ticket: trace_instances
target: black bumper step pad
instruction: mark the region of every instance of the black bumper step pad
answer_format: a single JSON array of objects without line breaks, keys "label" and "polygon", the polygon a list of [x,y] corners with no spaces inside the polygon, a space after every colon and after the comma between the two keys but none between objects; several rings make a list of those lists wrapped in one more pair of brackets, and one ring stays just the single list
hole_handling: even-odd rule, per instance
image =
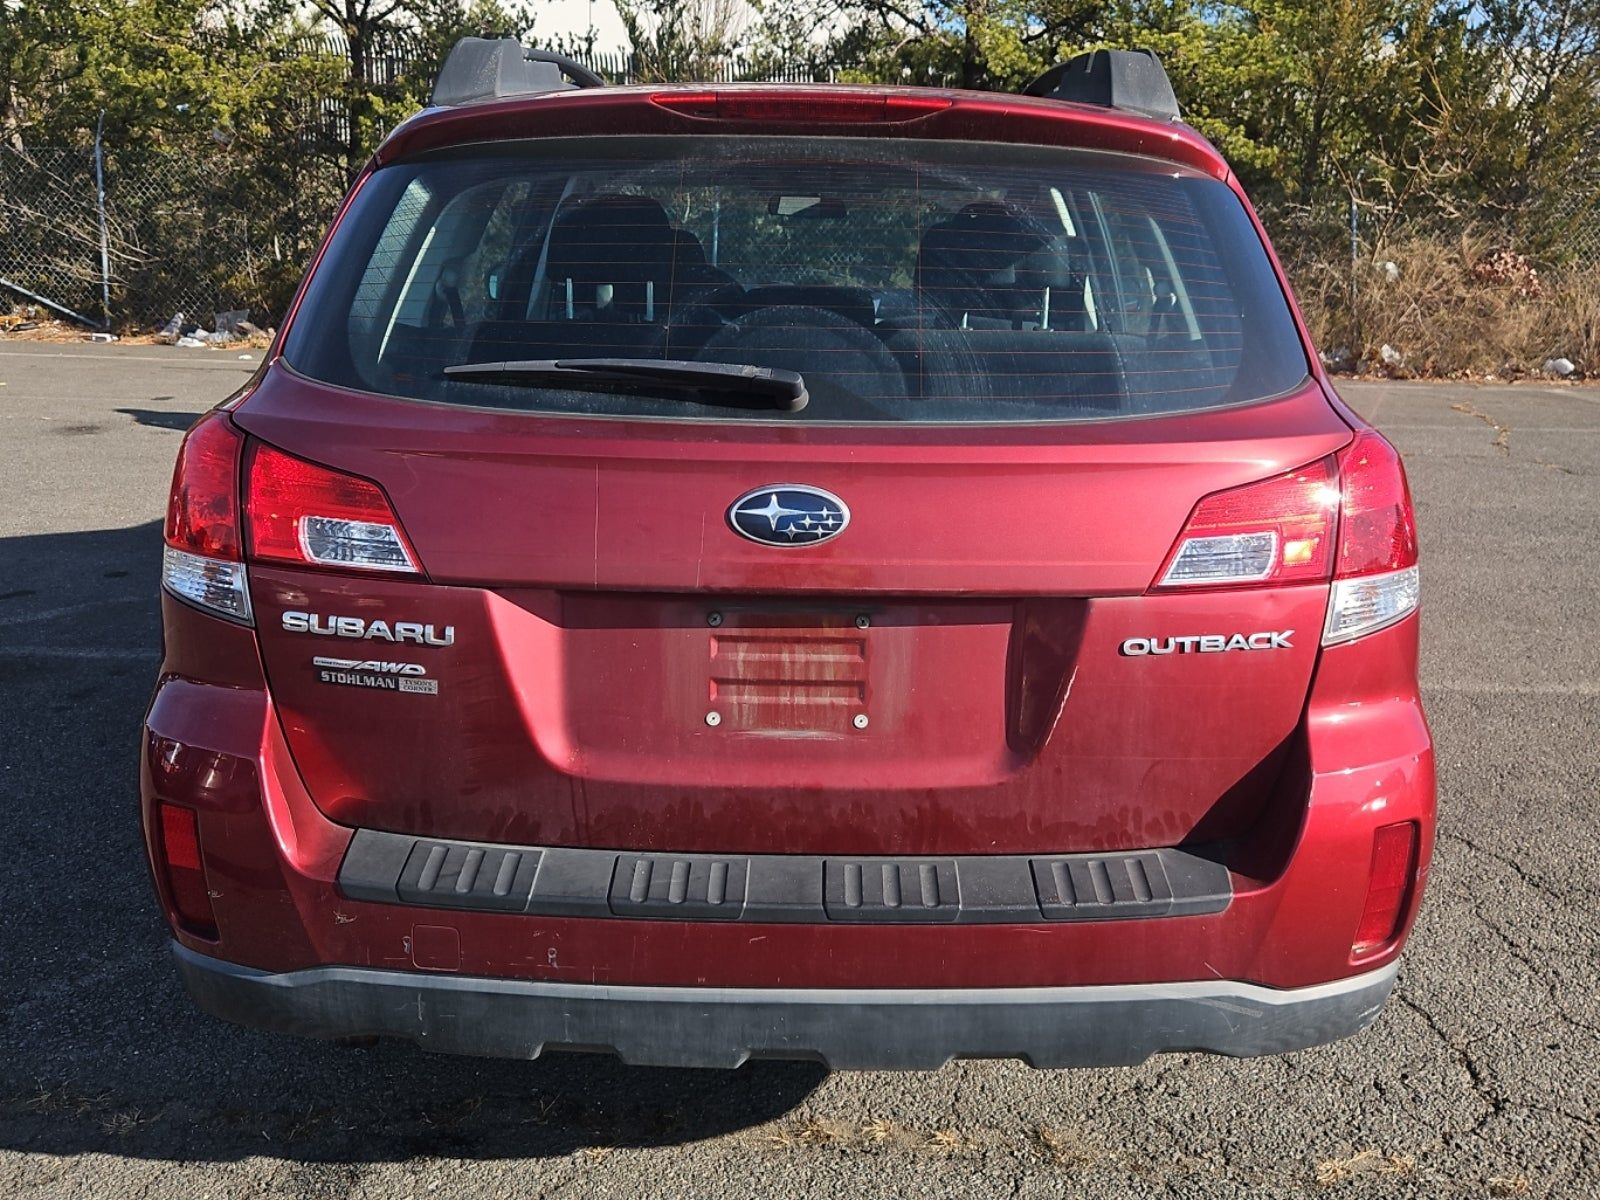
[{"label": "black bumper step pad", "polygon": [[416,839],[395,884],[396,897],[406,903],[446,907],[521,912],[526,910],[542,855],[540,849]]},{"label": "black bumper step pad", "polygon": [[609,910],[616,916],[658,917],[716,920],[738,920],[744,905],[748,860],[741,858],[624,854],[616,855],[608,897]]},{"label": "black bumper step pad", "polygon": [[1046,856],[990,856],[849,858],[793,855],[704,855],[496,845],[357,830],[339,871],[338,887],[352,899],[430,907],[557,916],[794,923],[912,924],[1041,923],[1163,917],[1221,912],[1232,902],[1232,877],[1207,847]]}]

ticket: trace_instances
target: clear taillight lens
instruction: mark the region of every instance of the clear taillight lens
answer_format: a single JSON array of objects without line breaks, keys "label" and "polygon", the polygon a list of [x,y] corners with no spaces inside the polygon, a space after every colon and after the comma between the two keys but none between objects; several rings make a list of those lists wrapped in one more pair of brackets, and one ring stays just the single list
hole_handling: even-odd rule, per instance
[{"label": "clear taillight lens", "polygon": [[375,482],[325,467],[256,443],[247,458],[245,508],[250,558],[340,569],[419,574],[419,562],[386,496]]},{"label": "clear taillight lens", "polygon": [[1418,607],[1420,595],[1419,571],[1416,565],[1394,573],[1334,581],[1322,641],[1324,645],[1335,645],[1383,628],[1404,618]]},{"label": "clear taillight lens", "polygon": [[1275,586],[1333,578],[1322,644],[1339,644],[1391,625],[1416,610],[1419,602],[1415,517],[1404,472],[1397,452],[1375,431],[1363,430],[1337,455],[1266,480],[1206,496],[1195,507],[1157,577],[1157,590]]},{"label": "clear taillight lens", "polygon": [[194,555],[167,545],[163,552],[162,581],[165,588],[173,595],[212,612],[248,624],[253,619],[249,598],[245,564]]},{"label": "clear taillight lens", "polygon": [[1273,478],[1207,496],[1196,506],[1157,577],[1158,589],[1276,585],[1327,579],[1330,573],[1339,496],[1332,459],[1324,459]]},{"label": "clear taillight lens", "polygon": [[1335,645],[1390,626],[1416,610],[1421,599],[1414,511],[1403,466],[1395,449],[1375,431],[1364,430],[1337,456],[1342,497],[1338,552],[1322,644]]},{"label": "clear taillight lens", "polygon": [[186,436],[175,468],[164,531],[162,582],[168,593],[209,612],[246,624],[252,621],[246,569],[241,561],[238,508],[238,484],[243,437],[223,412],[212,412],[195,425]]}]

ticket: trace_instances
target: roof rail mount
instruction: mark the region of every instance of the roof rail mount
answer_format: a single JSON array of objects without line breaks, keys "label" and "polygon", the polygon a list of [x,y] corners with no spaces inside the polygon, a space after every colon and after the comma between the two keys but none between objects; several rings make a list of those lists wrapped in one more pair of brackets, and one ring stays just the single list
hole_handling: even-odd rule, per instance
[{"label": "roof rail mount", "polygon": [[1154,51],[1142,50],[1097,50],[1080,54],[1047,70],[1025,88],[1027,95],[1112,108],[1162,120],[1175,121],[1180,119],[1179,107],[1170,80]]},{"label": "roof rail mount", "polygon": [[575,60],[552,52],[530,49],[514,38],[492,39],[469,37],[460,39],[450,52],[438,74],[430,102],[436,106],[456,106],[569,89],[605,86],[604,78]]}]

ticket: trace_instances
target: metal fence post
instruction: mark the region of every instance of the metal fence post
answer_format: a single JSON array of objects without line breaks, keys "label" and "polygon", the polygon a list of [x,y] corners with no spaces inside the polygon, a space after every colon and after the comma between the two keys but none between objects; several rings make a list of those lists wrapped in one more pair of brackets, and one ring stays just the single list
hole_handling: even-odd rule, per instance
[{"label": "metal fence post", "polygon": [[112,322],[110,303],[109,243],[104,176],[103,129],[105,111],[101,110],[97,119],[94,146],[94,158],[96,182],[99,237],[101,296],[104,328],[109,332]]}]

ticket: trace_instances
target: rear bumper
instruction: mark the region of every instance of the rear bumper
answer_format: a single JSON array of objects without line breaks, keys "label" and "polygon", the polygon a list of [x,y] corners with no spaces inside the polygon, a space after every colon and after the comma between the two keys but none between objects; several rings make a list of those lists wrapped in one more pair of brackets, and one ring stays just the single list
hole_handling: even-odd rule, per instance
[{"label": "rear bumper", "polygon": [[271,973],[211,958],[174,943],[173,951],[189,993],[207,1013],[248,1026],[317,1037],[390,1035],[442,1052],[529,1059],[552,1047],[613,1052],[632,1065],[733,1068],[751,1058],[817,1059],[836,1069],[933,1069],[953,1058],[1019,1058],[1036,1067],[1131,1065],[1164,1051],[1205,1051],[1234,1056],[1274,1054],[1329,1042],[1361,1031],[1375,1020],[1394,984],[1399,962],[1334,982],[1291,990],[1230,981],[1026,988],[831,989],[610,986],[461,976],[342,966]]}]

